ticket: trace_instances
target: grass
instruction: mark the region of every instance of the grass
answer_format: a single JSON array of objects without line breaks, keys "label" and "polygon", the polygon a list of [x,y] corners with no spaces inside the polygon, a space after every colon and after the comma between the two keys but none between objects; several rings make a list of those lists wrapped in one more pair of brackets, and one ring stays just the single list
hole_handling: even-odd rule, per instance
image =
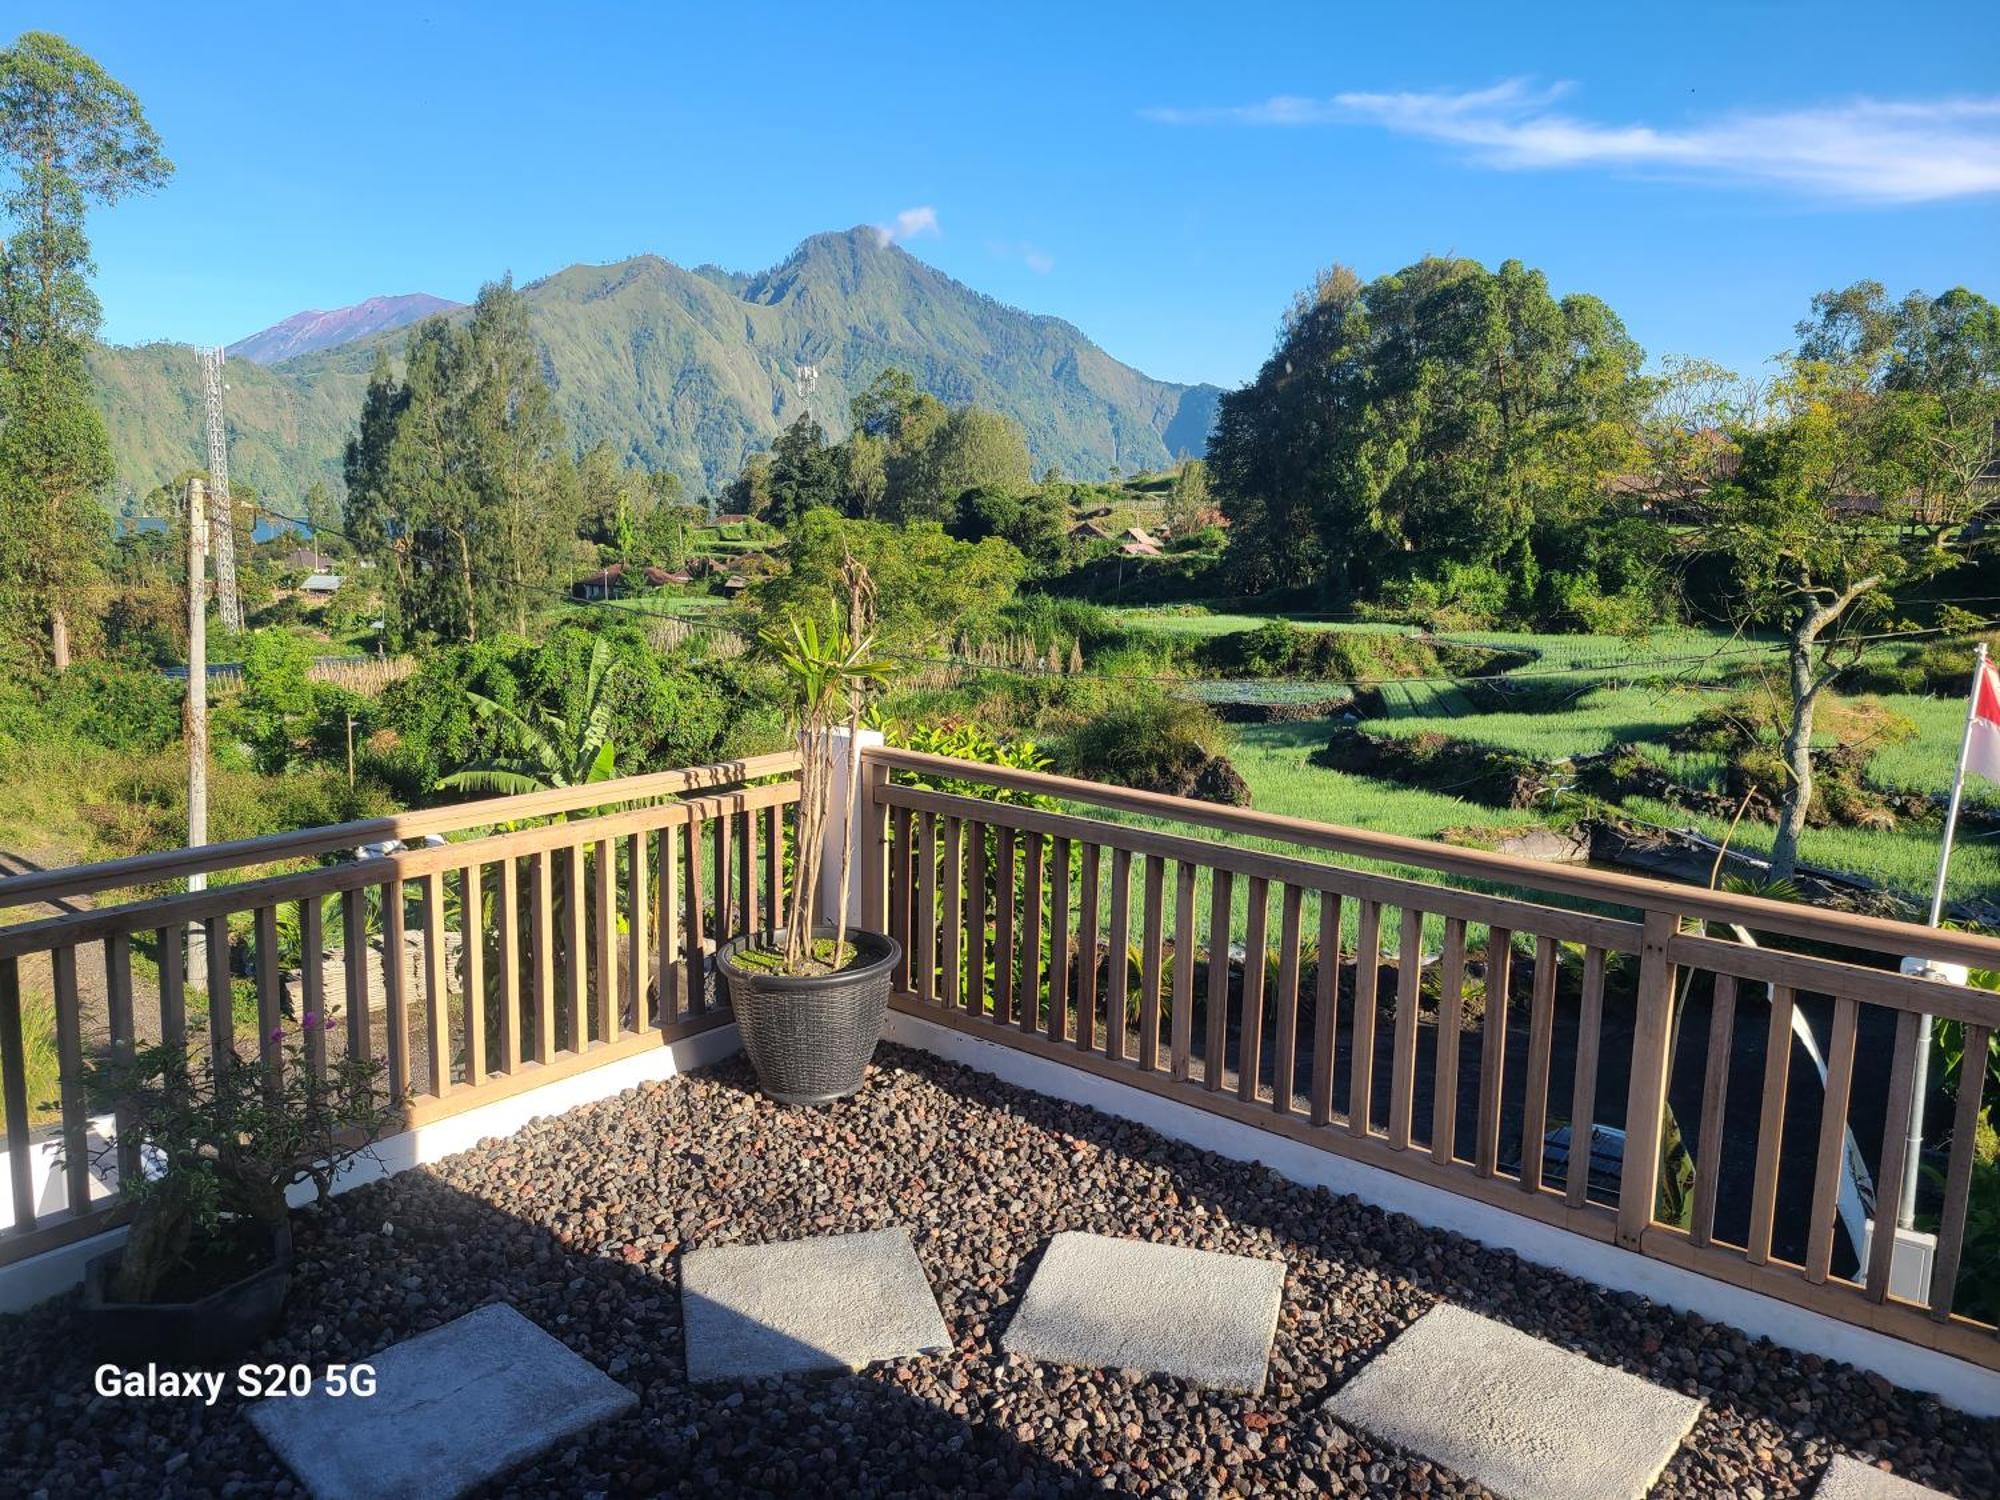
[{"label": "grass", "polygon": [[[29,1125],[36,1126],[53,1119],[60,1113],[60,1081],[54,1002],[49,992],[24,988],[21,1000],[25,1088]],[[0,1067],[0,1087],[7,1082],[4,1067]],[[0,1126],[0,1137],[4,1137],[4,1126]]]},{"label": "grass", "polygon": [[1198,608],[1164,608],[1130,607],[1112,611],[1123,624],[1134,629],[1193,638],[1203,638],[1254,630],[1279,618],[1288,618],[1302,629],[1381,634],[1417,634],[1414,627],[1392,624],[1331,621],[1306,617],[1289,617],[1212,612]]}]

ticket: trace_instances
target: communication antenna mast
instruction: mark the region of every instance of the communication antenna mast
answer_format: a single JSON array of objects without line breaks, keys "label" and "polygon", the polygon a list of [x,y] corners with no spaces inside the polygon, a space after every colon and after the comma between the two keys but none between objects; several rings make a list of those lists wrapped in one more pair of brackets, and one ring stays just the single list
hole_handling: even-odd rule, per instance
[{"label": "communication antenna mast", "polygon": [[205,390],[210,506],[210,533],[220,619],[225,630],[239,633],[245,626],[238,588],[234,544],[232,494],[228,471],[227,442],[223,408],[225,351],[220,347],[204,349],[201,355]]},{"label": "communication antenna mast", "polygon": [[810,418],[814,415],[812,402],[820,376],[819,368],[813,364],[797,363],[794,370],[795,388],[806,409],[806,413]]}]

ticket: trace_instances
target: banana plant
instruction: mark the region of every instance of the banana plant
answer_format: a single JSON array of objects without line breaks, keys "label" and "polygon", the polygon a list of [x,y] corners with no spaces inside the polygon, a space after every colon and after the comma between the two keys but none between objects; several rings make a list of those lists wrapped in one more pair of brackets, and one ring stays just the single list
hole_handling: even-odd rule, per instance
[{"label": "banana plant", "polygon": [[581,710],[573,720],[537,704],[526,715],[483,695],[467,692],[476,713],[499,726],[511,752],[437,779],[437,790],[513,795],[551,788],[591,785],[614,778],[616,753],[610,734],[612,705],[609,693],[612,659],[609,644],[600,638],[591,649]]}]

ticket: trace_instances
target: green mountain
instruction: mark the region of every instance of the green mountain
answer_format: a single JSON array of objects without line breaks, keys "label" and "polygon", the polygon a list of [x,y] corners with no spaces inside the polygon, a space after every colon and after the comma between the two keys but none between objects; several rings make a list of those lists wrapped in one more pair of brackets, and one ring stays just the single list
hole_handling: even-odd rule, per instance
[{"label": "green mountain", "polygon": [[[751,276],[707,266],[689,270],[650,255],[606,266],[574,266],[523,288],[569,433],[581,448],[608,439],[640,463],[677,470],[694,494],[716,489],[806,407],[835,435],[844,431],[848,399],[890,364],[910,369],[921,386],[950,403],[976,402],[1009,414],[1025,429],[1037,469],[1051,464],[1078,478],[1155,467],[1204,448],[1219,389],[1156,381],[1109,356],[1069,323],[1002,305],[862,229],[810,237],[778,266]],[[228,363],[232,474],[288,510],[315,476],[334,478],[378,346],[399,357],[407,332],[399,330],[364,337],[267,366],[233,358]],[[103,395],[125,504],[203,457],[199,364],[187,346],[100,347],[92,364]]]}]

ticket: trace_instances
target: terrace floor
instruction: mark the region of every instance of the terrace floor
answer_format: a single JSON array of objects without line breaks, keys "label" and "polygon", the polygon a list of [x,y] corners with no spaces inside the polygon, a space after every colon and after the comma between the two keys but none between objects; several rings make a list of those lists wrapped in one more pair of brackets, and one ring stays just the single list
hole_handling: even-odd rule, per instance
[{"label": "terrace floor", "polygon": [[[489,1489],[505,1495],[1061,1493],[1483,1495],[1486,1490],[1337,1421],[1322,1404],[1440,1298],[1706,1402],[1653,1496],[1808,1496],[1835,1454],[1847,1453],[1966,1500],[2000,1491],[2000,1430],[1862,1373],[1523,1263],[1515,1257],[1167,1140],[1146,1129],[1023,1091],[929,1055],[885,1045],[865,1091],[826,1110],[783,1109],[757,1095],[742,1059],[554,1117],[437,1165],[344,1194],[326,1215],[301,1215],[292,1301],[266,1361],[353,1361],[488,1303],[503,1300],[640,1396],[636,1410],[566,1443]],[[1265,1391],[1253,1398],[1207,1393],[1172,1379],[1031,1365],[1001,1352],[1000,1338],[1051,1235],[1075,1229],[1284,1261],[1288,1274]],[[954,1342],[952,1351],[839,1375],[695,1388],[685,1377],[678,1274],[681,1249],[818,1235],[907,1225]],[[288,1495],[299,1491],[226,1393],[213,1409],[182,1401],[114,1402],[92,1396],[90,1357],[67,1299],[0,1326],[0,1494],[25,1495]]]}]

